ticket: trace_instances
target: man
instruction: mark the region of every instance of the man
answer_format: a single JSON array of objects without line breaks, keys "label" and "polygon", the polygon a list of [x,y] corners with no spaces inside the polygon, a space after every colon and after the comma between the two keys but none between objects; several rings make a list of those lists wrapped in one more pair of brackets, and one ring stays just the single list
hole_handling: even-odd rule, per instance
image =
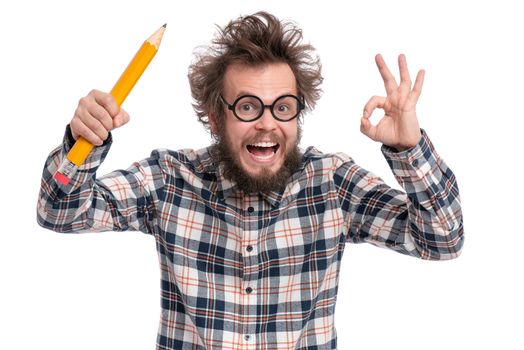
[{"label": "man", "polygon": [[[51,153],[45,165],[38,207],[38,221],[43,227],[62,232],[137,230],[153,235],[156,240],[161,269],[161,298],[162,314],[156,349],[337,349],[334,314],[340,264],[345,242],[366,242],[424,259],[450,259],[459,256],[463,242],[463,225],[458,190],[454,175],[436,153],[426,133],[419,128],[416,113],[416,103],[422,89],[424,72],[420,71],[412,85],[404,55],[399,56],[400,81],[399,85],[379,54],[375,60],[386,87],[387,97],[374,97],[366,104],[360,130],[370,138],[383,144],[382,151],[405,193],[391,188],[343,154],[324,154],[314,148],[299,149],[300,119],[305,111],[313,108],[320,95],[320,63],[312,47],[301,43],[301,30],[264,12],[234,20],[221,30],[207,51],[200,53],[188,73],[198,119],[210,130],[214,143],[203,150],[155,151],[147,159],[97,179],[95,175],[111,144],[110,131],[128,122],[129,115],[117,106],[109,94],[94,90],[82,99],[67,129],[63,144]],[[57,183],[52,176],[75,141],[80,135],[97,146],[68,186]],[[368,120],[375,108],[383,109],[385,115],[375,127]]]}]

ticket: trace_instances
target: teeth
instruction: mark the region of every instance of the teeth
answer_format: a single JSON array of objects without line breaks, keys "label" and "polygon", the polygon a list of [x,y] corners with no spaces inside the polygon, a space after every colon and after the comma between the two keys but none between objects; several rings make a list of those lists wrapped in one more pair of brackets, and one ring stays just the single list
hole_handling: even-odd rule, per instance
[{"label": "teeth", "polygon": [[277,145],[277,143],[269,142],[258,142],[260,143],[251,144],[251,146],[260,147],[273,147]]},{"label": "teeth", "polygon": [[257,155],[254,157],[260,160],[265,160],[269,159],[273,157],[273,154],[269,154],[265,156],[261,155]]}]

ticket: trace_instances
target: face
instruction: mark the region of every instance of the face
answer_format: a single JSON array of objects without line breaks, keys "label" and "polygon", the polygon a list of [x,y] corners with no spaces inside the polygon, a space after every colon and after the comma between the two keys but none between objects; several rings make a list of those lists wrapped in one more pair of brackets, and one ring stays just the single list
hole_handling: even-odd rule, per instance
[{"label": "face", "polygon": [[[277,180],[278,184],[269,185],[262,188],[275,190],[290,176],[289,171],[282,175],[282,169],[297,166],[299,132],[297,118],[286,122],[279,121],[274,118],[269,108],[265,109],[263,114],[259,119],[249,122],[244,122],[236,118],[231,110],[224,106],[225,115],[219,127],[215,118],[210,117],[212,130],[218,137],[219,148],[223,148],[223,159],[225,151],[228,153],[236,172],[242,172],[242,177],[257,182],[272,179],[268,182],[274,182],[277,178],[288,177],[284,179]],[[223,97],[228,103],[232,103],[239,97],[245,95],[254,95],[258,97],[267,105],[271,105],[275,99],[283,95],[297,95],[297,90],[295,77],[289,66],[284,63],[273,63],[262,66],[251,67],[238,64],[234,64],[228,67],[224,79],[224,88]],[[240,180],[233,174],[233,180]],[[248,186],[247,190],[253,189]]]}]

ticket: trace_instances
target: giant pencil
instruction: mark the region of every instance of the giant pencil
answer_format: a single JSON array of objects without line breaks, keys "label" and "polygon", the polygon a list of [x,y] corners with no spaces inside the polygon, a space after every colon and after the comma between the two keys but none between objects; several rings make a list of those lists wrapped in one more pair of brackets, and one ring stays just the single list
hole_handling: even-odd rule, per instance
[{"label": "giant pencil", "polygon": [[[118,106],[122,104],[157,52],[166,27],[166,23],[144,42],[116,83],[110,93],[114,98]],[[80,136],[69,152],[58,170],[54,175],[55,179],[64,185],[67,185],[79,166],[83,164],[93,147],[90,142]]]}]

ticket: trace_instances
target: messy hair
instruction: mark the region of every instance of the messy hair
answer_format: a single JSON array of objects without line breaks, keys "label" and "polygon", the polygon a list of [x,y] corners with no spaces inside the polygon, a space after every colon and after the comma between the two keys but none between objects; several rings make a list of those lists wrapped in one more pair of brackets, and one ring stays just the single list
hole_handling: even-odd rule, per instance
[{"label": "messy hair", "polygon": [[196,60],[190,65],[188,75],[192,96],[194,100],[193,107],[200,122],[209,129],[209,121],[208,114],[212,112],[219,121],[223,117],[224,111],[220,96],[223,90],[223,81],[227,67],[233,63],[239,63],[251,66],[258,66],[270,63],[287,63],[293,72],[296,79],[298,94],[303,100],[308,111],[313,109],[321,94],[320,86],[323,79],[321,75],[321,64],[313,46],[302,43],[302,31],[293,22],[284,22],[266,12],[259,12],[252,15],[241,17],[232,21],[225,27],[218,27],[218,31],[210,45],[202,48],[201,52],[196,54]]}]

